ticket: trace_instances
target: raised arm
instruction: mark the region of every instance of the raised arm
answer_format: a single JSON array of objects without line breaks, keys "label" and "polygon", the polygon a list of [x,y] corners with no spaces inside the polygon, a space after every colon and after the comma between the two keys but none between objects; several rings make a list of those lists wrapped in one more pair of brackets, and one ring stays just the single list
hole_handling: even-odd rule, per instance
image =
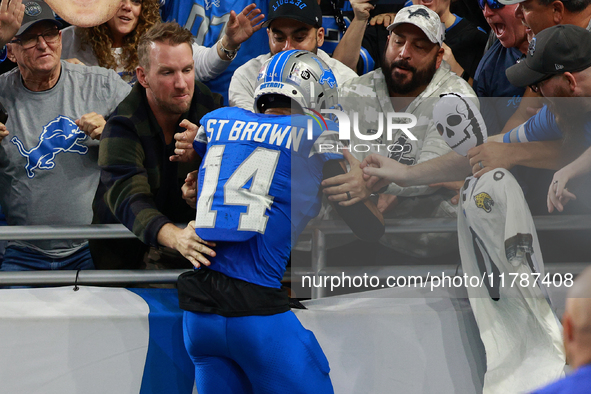
[{"label": "raised arm", "polygon": [[10,0],[3,0],[0,4],[0,49],[6,45],[14,37],[21,25],[24,14],[25,4],[18,0],[8,1]]},{"label": "raised arm", "polygon": [[370,15],[370,11],[375,7],[370,2],[370,0],[350,0],[354,11],[354,18],[353,20],[334,51],[332,57],[340,61],[355,71],[357,70],[357,65],[360,54],[361,46]]},{"label": "raised arm", "polygon": [[557,169],[564,164],[562,156],[562,141],[558,140],[554,141],[542,141],[518,143],[489,142],[471,149],[468,154],[474,176],[479,177],[489,171],[499,168],[510,169],[517,165],[535,168],[552,169]]},{"label": "raised arm", "polygon": [[233,11],[231,11],[224,36],[213,46],[208,48],[195,43],[192,45],[193,49],[193,56],[195,67],[196,78],[201,81],[207,81],[215,78],[224,72],[234,57],[241,44],[248,39],[261,28],[264,16],[254,3],[245,7],[241,12],[237,14]]}]

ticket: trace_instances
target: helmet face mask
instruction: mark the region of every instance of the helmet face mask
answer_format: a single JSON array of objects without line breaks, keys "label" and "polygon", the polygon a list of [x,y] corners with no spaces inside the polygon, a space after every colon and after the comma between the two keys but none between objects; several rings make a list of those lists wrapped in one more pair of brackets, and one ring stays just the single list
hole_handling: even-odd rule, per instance
[{"label": "helmet face mask", "polygon": [[313,53],[302,50],[282,51],[270,59],[265,63],[258,74],[254,108],[255,112],[264,112],[263,103],[269,104],[267,99],[260,99],[267,95],[281,95],[289,98],[299,105],[302,109],[309,109],[317,111],[321,109],[334,108],[338,102],[338,95],[336,79],[329,67]]}]

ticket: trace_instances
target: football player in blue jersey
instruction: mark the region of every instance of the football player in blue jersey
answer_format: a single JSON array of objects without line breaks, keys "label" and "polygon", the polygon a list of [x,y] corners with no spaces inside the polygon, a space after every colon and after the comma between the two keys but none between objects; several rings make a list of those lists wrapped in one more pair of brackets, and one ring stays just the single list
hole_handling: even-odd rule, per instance
[{"label": "football player in blue jersey", "polygon": [[[290,309],[287,294],[280,288],[292,245],[309,220],[318,214],[321,204],[320,184],[323,178],[345,172],[342,146],[339,142],[336,123],[303,114],[337,106],[337,90],[331,70],[311,52],[292,50],[282,52],[267,62],[259,74],[255,96],[255,113],[239,108],[221,108],[203,117],[193,145],[198,155],[204,157],[199,172],[196,221],[192,222],[199,237],[207,241],[215,241],[215,257],[190,259],[198,269],[181,275],[178,282],[180,306],[185,309],[184,322],[185,345],[196,367],[196,382],[199,393],[333,393],[328,362],[313,334],[304,328]],[[377,240],[384,232],[383,219],[373,204],[366,202],[347,207],[335,206],[354,232],[364,240]],[[191,157],[184,149],[188,147],[179,136],[177,160]],[[195,127],[186,123],[187,133],[195,135]]]}]

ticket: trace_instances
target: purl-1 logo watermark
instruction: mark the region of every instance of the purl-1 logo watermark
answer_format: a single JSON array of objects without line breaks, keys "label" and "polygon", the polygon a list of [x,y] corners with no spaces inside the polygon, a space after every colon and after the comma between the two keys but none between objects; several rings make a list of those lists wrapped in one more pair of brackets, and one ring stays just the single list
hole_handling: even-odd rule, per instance
[{"label": "purl-1 logo watermark", "polygon": [[[372,133],[362,133],[359,128],[359,113],[350,111],[350,115],[340,110],[332,109],[323,109],[319,111],[323,114],[330,114],[332,119],[338,120],[338,139],[342,141],[351,141],[351,137],[354,136],[359,140],[364,141],[374,141],[379,140],[394,141],[394,132],[399,130],[406,135],[406,139],[416,141],[417,139],[409,129],[417,125],[417,119],[415,115],[408,113],[402,113],[390,112],[385,114],[380,112],[377,119],[378,126],[377,129],[371,129]],[[399,152],[401,148],[398,143],[394,142],[390,145],[380,144],[371,144],[374,150],[380,151],[382,146],[389,152]],[[358,152],[367,152],[372,148],[367,144],[351,144],[348,149]],[[308,122],[307,134],[309,139],[313,138],[312,121],[310,118]],[[321,118],[326,128],[326,123],[320,113],[313,111],[314,114],[308,113],[319,123],[318,119]],[[320,144],[320,150],[334,150],[335,147],[329,144]]]},{"label": "purl-1 logo watermark", "polygon": [[[415,115],[408,113],[393,113],[389,112],[384,116],[383,112],[378,113],[378,128],[375,134],[364,134],[359,131],[359,112],[352,112],[353,118],[353,132],[358,139],[366,141],[372,141],[381,138],[384,131],[384,117],[386,120],[386,140],[392,140],[393,130],[401,130],[410,140],[418,140],[409,129],[417,125],[417,119]],[[322,109],[320,113],[326,113],[335,115],[338,119],[339,129],[339,140],[351,140],[351,122],[348,114],[340,110],[328,109]],[[400,122],[401,119],[407,119],[410,121],[401,123]]]}]

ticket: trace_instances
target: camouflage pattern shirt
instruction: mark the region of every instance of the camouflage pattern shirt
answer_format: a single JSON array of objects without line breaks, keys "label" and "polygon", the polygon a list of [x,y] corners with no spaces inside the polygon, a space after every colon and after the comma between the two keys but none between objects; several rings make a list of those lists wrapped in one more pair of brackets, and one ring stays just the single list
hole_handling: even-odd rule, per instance
[{"label": "camouflage pattern shirt", "polygon": [[[387,113],[395,113],[382,70],[378,69],[362,76],[348,81],[339,88],[339,101],[350,118],[351,124],[351,135],[350,146],[354,156],[361,160],[373,153],[382,154],[407,165],[414,165],[444,155],[451,150],[437,131],[432,118],[433,108],[441,94],[453,92],[466,97],[477,97],[468,83],[451,71],[447,63],[442,62],[426,89],[411,102],[407,107],[392,118],[392,123],[408,123],[411,119],[403,113],[415,115],[417,121],[416,125],[407,130],[418,139],[412,140],[400,129],[392,130],[391,138],[387,138]],[[435,189],[425,186],[401,187],[392,182],[385,193],[408,197],[433,193]],[[367,135],[376,134],[380,128],[380,116],[383,130],[380,137],[370,140],[360,139],[353,131],[353,113],[358,113],[358,129],[360,134]]]}]

